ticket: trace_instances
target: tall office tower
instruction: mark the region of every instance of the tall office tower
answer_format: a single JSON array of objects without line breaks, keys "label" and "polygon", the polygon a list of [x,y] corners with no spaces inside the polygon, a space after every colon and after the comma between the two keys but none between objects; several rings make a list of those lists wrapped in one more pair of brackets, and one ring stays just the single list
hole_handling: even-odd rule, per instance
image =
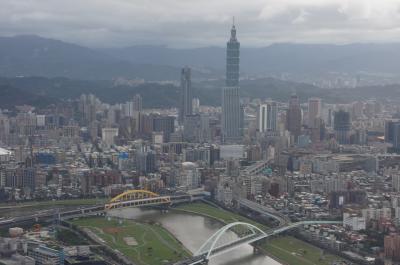
[{"label": "tall office tower", "polygon": [[390,143],[393,145],[392,150],[390,151],[398,152],[396,153],[400,152],[400,121],[398,120],[387,120],[389,121],[385,121],[385,142]]},{"label": "tall office tower", "polygon": [[156,153],[153,151],[138,151],[135,156],[136,160],[136,170],[141,174],[147,175],[147,174],[155,172],[157,168],[156,165]]},{"label": "tall office tower", "polygon": [[175,121],[175,117],[173,116],[168,116],[152,114],[150,117],[152,121],[152,130],[155,132],[162,132],[163,134],[163,141],[165,142],[169,142],[170,140],[170,135],[175,131],[175,127],[174,125]]},{"label": "tall office tower", "polygon": [[329,108],[328,111],[327,116],[328,114],[327,119],[327,125],[330,127],[334,126],[333,125],[333,112],[332,108]]},{"label": "tall office tower", "polygon": [[80,111],[82,115],[82,121],[87,124],[91,123],[92,122],[96,119],[96,114],[97,106],[99,101],[95,96],[91,94],[87,95],[83,94],[84,95],[81,95],[79,104],[80,106]]},{"label": "tall office tower", "polygon": [[187,66],[182,69],[181,74],[181,95],[179,111],[179,123],[183,123],[185,116],[194,114],[193,113],[192,101],[193,99],[191,81],[191,69]]},{"label": "tall office tower", "polygon": [[6,141],[10,133],[10,122],[8,116],[5,115],[0,112],[0,143],[6,143]]},{"label": "tall office tower", "polygon": [[133,104],[133,111],[139,112],[142,111],[142,98],[140,94],[136,94],[133,98],[132,102]]},{"label": "tall office tower", "polygon": [[340,110],[334,113],[334,129],[336,138],[339,144],[349,144],[350,142],[350,132],[351,128],[350,113],[342,110]]},{"label": "tall office tower", "polygon": [[317,124],[318,120],[321,116],[321,107],[322,109],[321,103],[321,99],[319,98],[310,98],[308,101],[308,124],[309,128],[315,128]]},{"label": "tall office tower", "polygon": [[294,94],[293,94],[290,99],[289,104],[289,109],[288,109],[286,118],[287,120],[287,128],[290,133],[294,136],[296,142],[298,137],[301,133],[302,113],[298,96]]},{"label": "tall office tower", "polygon": [[199,98],[193,98],[192,103],[193,112],[194,114],[198,114],[200,111],[200,102]]},{"label": "tall office tower", "polygon": [[395,136],[394,131],[396,123],[398,124],[400,122],[396,120],[386,120],[385,123],[385,138],[384,136],[385,142],[389,143],[393,143]]},{"label": "tall office tower", "polygon": [[128,117],[135,117],[137,112],[141,112],[142,110],[142,97],[138,94],[136,94],[132,99],[132,101],[125,102],[127,103],[123,105],[124,115]]},{"label": "tall office tower", "polygon": [[240,138],[241,134],[240,126],[242,125],[241,119],[244,115],[241,115],[241,109],[239,97],[239,91],[238,87],[223,87],[222,104],[222,118],[223,140],[225,141],[234,140]]},{"label": "tall office tower", "polygon": [[265,104],[261,104],[258,106],[257,117],[257,129],[259,132],[276,131],[277,129],[277,106],[276,102],[269,102]]},{"label": "tall office tower", "polygon": [[223,140],[238,140],[242,136],[242,132],[241,128],[243,125],[243,115],[240,103],[239,90],[239,54],[240,44],[237,40],[236,35],[236,29],[234,23],[232,26],[230,39],[227,43],[226,68],[226,87],[223,88],[222,93],[222,122]]}]

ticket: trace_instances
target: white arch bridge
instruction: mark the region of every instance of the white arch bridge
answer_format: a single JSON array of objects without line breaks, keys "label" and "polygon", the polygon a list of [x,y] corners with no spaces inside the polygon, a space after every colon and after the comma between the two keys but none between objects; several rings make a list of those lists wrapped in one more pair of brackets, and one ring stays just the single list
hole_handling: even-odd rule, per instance
[{"label": "white arch bridge", "polygon": [[266,231],[261,230],[259,227],[248,223],[240,222],[236,222],[225,225],[210,237],[199,249],[190,260],[186,260],[175,264],[177,265],[183,265],[206,264],[210,258],[217,256],[237,248],[245,244],[253,243],[260,240],[283,232],[303,225],[320,224],[342,224],[342,221],[302,221],[300,222],[292,223],[286,226]]}]

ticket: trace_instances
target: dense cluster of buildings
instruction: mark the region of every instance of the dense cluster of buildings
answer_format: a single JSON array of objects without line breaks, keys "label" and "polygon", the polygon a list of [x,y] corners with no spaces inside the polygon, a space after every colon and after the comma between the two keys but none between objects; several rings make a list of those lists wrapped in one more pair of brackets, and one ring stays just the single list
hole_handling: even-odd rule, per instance
[{"label": "dense cluster of buildings", "polygon": [[90,264],[101,265],[105,265],[108,263],[103,260],[97,255],[93,253],[88,245],[72,246],[60,246],[54,235],[55,231],[44,230],[27,232],[20,228],[16,227],[14,228],[10,228],[9,237],[0,237],[0,263],[10,265],[86,265]]}]

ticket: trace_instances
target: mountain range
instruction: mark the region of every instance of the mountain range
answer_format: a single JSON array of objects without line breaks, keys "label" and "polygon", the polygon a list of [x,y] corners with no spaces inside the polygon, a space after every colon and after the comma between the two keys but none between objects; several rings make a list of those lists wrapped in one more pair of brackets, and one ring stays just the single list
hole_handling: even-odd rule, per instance
[{"label": "mountain range", "polygon": [[[287,44],[283,43],[259,48],[251,48],[241,47],[240,62],[241,71],[247,74],[279,74],[283,73],[300,74],[322,74],[328,72],[345,72],[349,73],[366,72],[373,72],[399,74],[400,60],[400,43],[390,44],[359,44],[339,45],[317,44]],[[193,65],[200,67],[219,69],[224,69],[225,65],[225,48],[219,47],[209,47],[190,49],[175,49],[162,46],[135,46],[124,48],[106,49],[100,50],[110,56],[138,63],[173,65],[171,66]]]},{"label": "mountain range", "polygon": [[[179,76],[180,69],[176,67],[165,65],[155,65],[143,63],[134,63],[114,57],[100,51],[56,40],[27,35],[12,37],[0,37],[0,76],[8,77],[25,76],[60,77],[64,77],[88,80],[108,80],[121,77],[132,79],[159,80],[176,80]],[[202,77],[202,72],[197,74]]]},{"label": "mountain range", "polygon": [[[193,69],[193,80],[223,79],[225,64],[225,47],[210,47],[187,49],[177,49],[164,46],[136,46],[121,48],[95,49],[64,42],[57,40],[28,35],[11,37],[0,37],[0,76],[10,77],[23,76],[63,77],[88,80],[108,80],[120,77],[131,79],[144,79],[150,81],[173,80],[179,80],[180,68],[185,65],[190,65]],[[316,44],[275,44],[267,47],[255,48],[241,47],[241,69],[243,76],[264,76],[280,74],[306,74],[312,76],[333,72],[338,72],[354,74],[362,72],[399,75],[400,63],[400,44],[360,44],[338,45]]]}]

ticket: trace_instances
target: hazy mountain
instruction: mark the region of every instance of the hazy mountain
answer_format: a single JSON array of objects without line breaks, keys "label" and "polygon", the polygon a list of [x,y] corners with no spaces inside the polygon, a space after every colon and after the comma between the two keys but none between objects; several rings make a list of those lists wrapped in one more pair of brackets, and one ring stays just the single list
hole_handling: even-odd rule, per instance
[{"label": "hazy mountain", "polygon": [[180,67],[185,65],[196,66],[194,67],[213,69],[219,69],[222,74],[225,73],[221,70],[225,69],[225,49],[217,47],[209,47],[189,49],[174,49],[163,46],[140,45],[142,46],[136,46],[121,48],[100,49],[98,50],[116,58],[128,60],[128,61],[138,63],[170,65]]},{"label": "hazy mountain", "polygon": [[[338,45],[316,44],[275,44],[267,47],[257,48],[241,48],[241,71],[254,74],[265,73],[272,73],[315,74],[329,72],[346,72],[355,73],[361,71],[398,74],[400,65],[400,44],[360,44]],[[122,58],[137,63],[166,64],[174,66],[191,65],[208,68],[225,69],[225,48],[221,47],[211,47],[191,49],[175,49],[162,46],[134,46],[126,48],[106,49],[100,50],[111,56],[118,58]]]},{"label": "hazy mountain", "polygon": [[[124,77],[129,79],[140,78],[147,80],[179,80],[180,68],[185,65],[193,66],[193,79],[223,77],[225,66],[225,47],[210,47],[190,49],[175,49],[162,46],[136,46],[124,48],[104,49],[92,49],[56,40],[27,35],[29,36],[0,37],[0,76],[30,76],[63,77],[91,80],[99,79],[103,80]],[[355,73],[363,71],[367,72],[399,74],[400,64],[400,44],[352,44],[348,45],[302,44],[276,44],[261,48],[241,48],[241,72],[251,74],[305,74],[311,76],[332,72],[340,72]]]},{"label": "hazy mountain", "polygon": [[[147,80],[179,80],[180,68],[166,65],[154,65],[151,63],[134,63],[108,55],[102,52],[70,43],[28,35],[29,36],[4,37],[0,37],[0,76],[34,76],[57,77],[63,77],[83,79],[110,79],[119,77],[123,77],[131,79],[138,78],[143,78]],[[201,78],[204,74],[199,72],[195,74]]]},{"label": "hazy mountain", "polygon": [[56,101],[56,99],[48,97],[49,96],[39,94],[13,86],[6,84],[0,84],[0,109],[11,109],[16,106],[23,105],[28,105],[44,107]]}]

